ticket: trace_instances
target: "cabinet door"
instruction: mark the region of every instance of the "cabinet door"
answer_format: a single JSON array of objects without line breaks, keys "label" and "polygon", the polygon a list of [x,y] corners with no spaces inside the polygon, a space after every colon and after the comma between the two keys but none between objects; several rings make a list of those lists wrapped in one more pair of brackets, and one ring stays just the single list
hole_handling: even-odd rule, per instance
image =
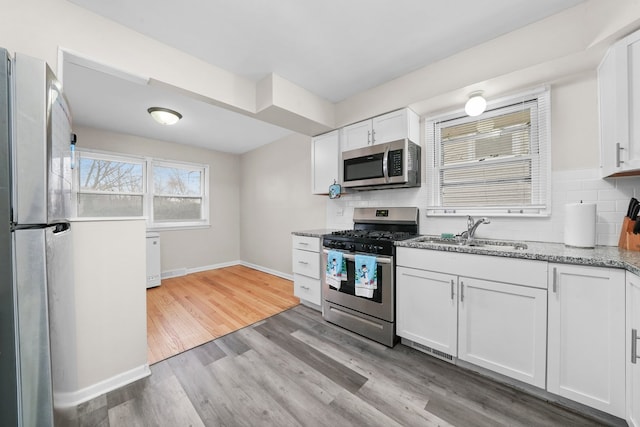
[{"label": "cabinet door", "polygon": [[630,427],[640,427],[640,340],[638,339],[640,336],[640,277],[627,272],[626,314],[627,314],[626,330],[627,352],[627,421]]},{"label": "cabinet door", "polygon": [[448,354],[455,357],[457,353],[457,277],[450,275],[403,267],[396,267],[396,301],[397,335],[431,348]]},{"label": "cabinet door", "polygon": [[372,120],[366,120],[342,128],[341,151],[347,151],[367,146],[372,144]]},{"label": "cabinet door", "polygon": [[548,317],[548,363],[547,390],[619,417],[625,416],[625,297],[625,274],[623,270],[560,264],[550,264],[549,268]]},{"label": "cabinet door", "polygon": [[600,121],[600,140],[602,176],[608,176],[622,171],[622,151],[627,145],[626,132],[622,130],[618,110],[626,107],[618,105],[619,99],[617,88],[621,81],[618,75],[622,66],[619,62],[619,51],[612,47],[608,52],[598,69],[598,94]]},{"label": "cabinet door", "polygon": [[379,144],[409,137],[408,134],[407,109],[396,111],[373,118],[373,140],[374,144]]},{"label": "cabinet door", "polygon": [[329,186],[333,184],[341,181],[339,174],[340,153],[339,138],[339,132],[338,130],[312,138],[312,194],[328,194]]},{"label": "cabinet door", "polygon": [[466,361],[541,388],[545,388],[546,360],[546,316],[547,290],[475,279],[459,277],[460,292],[459,313],[459,359]]},{"label": "cabinet door", "polygon": [[640,30],[617,42],[609,51],[598,69],[599,100],[601,135],[601,153],[603,176],[640,169]]}]

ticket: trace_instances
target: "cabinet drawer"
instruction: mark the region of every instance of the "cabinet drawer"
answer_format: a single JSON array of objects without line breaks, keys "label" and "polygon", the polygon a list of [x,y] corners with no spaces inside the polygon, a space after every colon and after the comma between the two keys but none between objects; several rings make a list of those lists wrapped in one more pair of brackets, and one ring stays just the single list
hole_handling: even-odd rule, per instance
[{"label": "cabinet drawer", "polygon": [[316,252],[320,252],[321,247],[320,242],[320,238],[314,237],[303,236],[293,235],[293,249],[299,249]]},{"label": "cabinet drawer", "polygon": [[321,281],[317,279],[313,279],[303,275],[294,274],[294,294],[297,298],[303,299],[316,305],[321,306]]},{"label": "cabinet drawer", "polygon": [[319,252],[314,252],[295,249],[297,250],[293,250],[293,264],[292,269],[294,273],[301,274],[316,279],[320,279],[320,256]]},{"label": "cabinet drawer", "polygon": [[397,251],[397,265],[425,270],[489,280],[547,289],[547,277],[548,263],[544,261],[510,258],[497,256],[459,253],[445,251],[399,247]]}]

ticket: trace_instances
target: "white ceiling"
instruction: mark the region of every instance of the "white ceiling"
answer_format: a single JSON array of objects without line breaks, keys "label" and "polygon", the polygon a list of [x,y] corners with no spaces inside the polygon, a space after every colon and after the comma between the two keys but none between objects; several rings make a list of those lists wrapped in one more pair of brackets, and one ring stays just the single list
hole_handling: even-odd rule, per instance
[{"label": "white ceiling", "polygon": [[[337,102],[429,64],[578,4],[585,0],[314,0],[185,0],[178,2],[167,0],[69,0],[80,6],[219,67],[255,81],[274,73],[332,102]],[[200,146],[228,152],[241,153],[276,140],[292,132],[285,129],[194,100],[160,87],[139,84],[78,65],[65,63],[64,72],[65,90],[71,104],[75,123],[153,138]],[[179,110],[185,117],[174,127],[156,125],[145,112],[149,106],[161,106]]]}]

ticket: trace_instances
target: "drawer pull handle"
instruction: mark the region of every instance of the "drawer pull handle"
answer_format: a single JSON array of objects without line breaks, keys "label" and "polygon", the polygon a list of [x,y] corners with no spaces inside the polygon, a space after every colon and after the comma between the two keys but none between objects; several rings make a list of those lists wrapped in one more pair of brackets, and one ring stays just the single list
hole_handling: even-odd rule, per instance
[{"label": "drawer pull handle", "polygon": [[452,278],[451,283],[451,300],[454,300],[454,281]]},{"label": "drawer pull handle", "polygon": [[464,300],[464,284],[465,283],[461,282],[460,299],[461,302],[465,301]]},{"label": "drawer pull handle", "polygon": [[308,291],[310,290],[310,287],[301,285],[300,288]]},{"label": "drawer pull handle", "polygon": [[640,338],[638,335],[638,330],[636,329],[632,329],[631,340],[631,363],[635,364],[637,363],[637,359],[639,359],[640,357],[637,353],[638,341]]},{"label": "drawer pull handle", "polygon": [[307,265],[309,264],[308,262],[299,260],[298,263],[301,264]]},{"label": "drawer pull handle", "polygon": [[298,244],[300,245],[307,246],[310,244],[306,242],[299,242]]}]

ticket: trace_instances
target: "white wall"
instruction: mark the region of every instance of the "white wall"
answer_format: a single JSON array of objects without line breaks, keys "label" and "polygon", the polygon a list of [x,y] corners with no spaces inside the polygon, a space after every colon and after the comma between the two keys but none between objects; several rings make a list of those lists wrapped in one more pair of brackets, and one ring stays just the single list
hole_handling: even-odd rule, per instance
[{"label": "white wall", "polygon": [[74,250],[74,290],[75,304],[67,309],[75,310],[75,324],[66,326],[64,333],[75,335],[75,348],[66,349],[70,360],[75,360],[75,366],[68,367],[67,375],[62,379],[73,379],[72,383],[58,385],[60,392],[54,393],[56,405],[71,406],[149,374],[147,359],[146,318],[145,223],[141,220],[127,221],[73,222],[71,226]]},{"label": "white wall", "polygon": [[[480,226],[477,237],[554,242],[564,242],[564,207],[566,203],[593,202],[597,204],[597,231],[596,244],[616,246],[620,228],[630,197],[640,194],[640,177],[600,179],[597,95],[597,82],[595,70],[563,78],[551,85],[552,113],[551,149],[552,157],[552,205],[550,217],[534,218],[509,218],[499,217],[491,218],[492,224]],[[423,185],[418,189],[395,189],[348,194],[339,199],[327,201],[327,228],[352,228],[353,207],[380,206],[416,206],[422,211],[427,206],[428,190],[423,173]],[[466,217],[429,217],[420,213],[420,230],[422,234],[460,233],[466,229]]]},{"label": "white wall", "polygon": [[311,138],[298,134],[294,134],[278,141],[242,155],[241,167],[242,171],[241,200],[241,259],[245,262],[270,269],[281,273],[292,274],[291,249],[291,231],[323,228],[326,220],[325,196],[311,195]]},{"label": "white wall", "polygon": [[161,243],[161,269],[165,276],[181,272],[238,262],[240,258],[240,216],[239,212],[240,196],[240,157],[236,155],[122,134],[114,133],[92,128],[75,127],[74,130],[78,136],[78,147],[111,152],[147,156],[162,159],[209,164],[210,227],[194,229],[160,231]]}]

